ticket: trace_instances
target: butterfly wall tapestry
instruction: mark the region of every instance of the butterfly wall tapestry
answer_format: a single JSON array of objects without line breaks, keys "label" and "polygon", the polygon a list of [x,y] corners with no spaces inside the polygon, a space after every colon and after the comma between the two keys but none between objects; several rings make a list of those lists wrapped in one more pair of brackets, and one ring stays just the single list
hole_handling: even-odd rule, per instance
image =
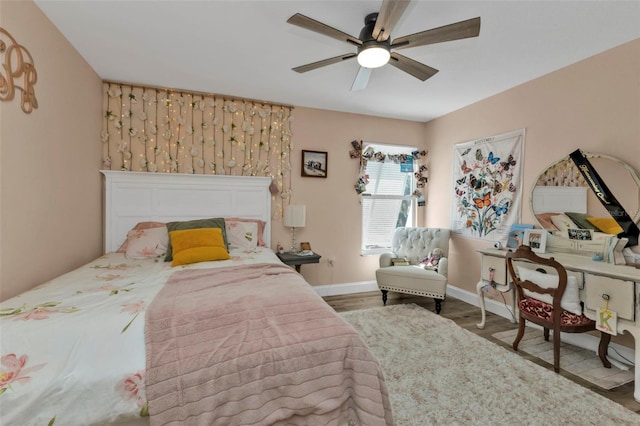
[{"label": "butterfly wall tapestry", "polygon": [[524,148],[525,129],[458,144],[453,146],[453,201],[451,230],[458,235],[495,241],[505,242],[512,224],[519,223],[522,193],[521,187],[522,155]]}]

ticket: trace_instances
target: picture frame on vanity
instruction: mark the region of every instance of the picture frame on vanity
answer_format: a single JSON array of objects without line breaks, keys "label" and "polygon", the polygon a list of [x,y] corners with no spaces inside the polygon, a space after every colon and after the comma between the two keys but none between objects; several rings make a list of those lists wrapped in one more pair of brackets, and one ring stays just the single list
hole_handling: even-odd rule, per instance
[{"label": "picture frame on vanity", "polygon": [[302,150],[302,157],[301,176],[304,177],[326,178],[328,170],[328,152],[316,151]]},{"label": "picture frame on vanity", "polygon": [[567,228],[568,237],[569,239],[574,240],[592,240],[593,238],[593,230],[589,229],[581,229],[569,228],[568,230]]},{"label": "picture frame on vanity", "polygon": [[534,225],[530,224],[513,224],[510,229],[508,234],[506,246],[509,248],[513,248],[517,249],[523,243],[524,235],[526,229],[533,229]]},{"label": "picture frame on vanity", "polygon": [[545,253],[546,247],[547,235],[547,231],[542,229],[526,229],[524,232],[523,245],[529,246],[533,252],[540,253]]}]

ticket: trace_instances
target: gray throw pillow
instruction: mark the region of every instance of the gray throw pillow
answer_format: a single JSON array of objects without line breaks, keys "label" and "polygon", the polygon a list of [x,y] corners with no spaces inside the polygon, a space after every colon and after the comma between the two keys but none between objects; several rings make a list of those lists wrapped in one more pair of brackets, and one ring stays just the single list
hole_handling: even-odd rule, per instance
[{"label": "gray throw pillow", "polygon": [[573,212],[564,212],[579,228],[584,229],[588,229],[598,231],[594,225],[587,220],[588,214],[577,213]]}]

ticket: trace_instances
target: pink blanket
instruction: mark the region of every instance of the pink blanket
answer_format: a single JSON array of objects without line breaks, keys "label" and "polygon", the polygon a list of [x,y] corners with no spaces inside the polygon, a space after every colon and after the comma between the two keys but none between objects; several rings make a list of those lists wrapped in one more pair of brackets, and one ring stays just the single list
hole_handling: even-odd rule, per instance
[{"label": "pink blanket", "polygon": [[151,425],[169,424],[182,425],[393,425],[392,415],[383,376],[377,362],[357,332],[317,295],[301,276],[287,266],[273,263],[203,270],[187,270],[175,272],[147,310],[145,332],[147,351],[146,391],[149,404]]}]

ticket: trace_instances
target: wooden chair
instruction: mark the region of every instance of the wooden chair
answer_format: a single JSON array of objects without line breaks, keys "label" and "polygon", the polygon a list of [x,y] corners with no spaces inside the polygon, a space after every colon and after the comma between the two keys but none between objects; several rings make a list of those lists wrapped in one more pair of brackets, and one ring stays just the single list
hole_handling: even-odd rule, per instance
[{"label": "wooden chair", "polygon": [[[518,333],[513,343],[513,347],[516,352],[525,330],[525,322],[529,321],[543,327],[545,340],[549,342],[549,330],[553,330],[554,372],[559,372],[560,350],[560,332],[581,333],[596,330],[595,322],[582,314],[582,307],[577,296],[577,282],[575,289],[575,296],[578,301],[579,313],[575,311],[571,312],[564,308],[572,302],[563,297],[567,288],[568,277],[565,268],[552,257],[547,259],[537,255],[527,246],[521,246],[514,252],[510,252],[506,254],[508,270],[517,292],[517,304],[519,312],[519,324]],[[611,365],[606,357],[607,349],[612,335],[601,332],[598,354],[604,366],[609,369]],[[531,263],[527,265],[517,261],[525,261]],[[525,274],[529,279],[521,279]]]}]

